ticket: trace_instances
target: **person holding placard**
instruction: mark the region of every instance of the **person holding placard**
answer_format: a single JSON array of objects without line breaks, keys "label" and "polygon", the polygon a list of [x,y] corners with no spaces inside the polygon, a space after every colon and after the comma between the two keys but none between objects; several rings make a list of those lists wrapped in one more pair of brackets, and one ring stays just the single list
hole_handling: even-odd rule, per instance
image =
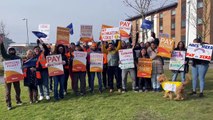
[{"label": "person holding placard", "polygon": [[41,78],[40,73],[41,72],[36,71],[36,64],[37,58],[35,56],[33,51],[32,50],[28,50],[26,55],[27,59],[23,64],[24,74],[24,86],[27,86],[29,91],[30,103],[30,104],[34,103],[38,103],[38,88],[37,90],[38,80]]},{"label": "person holding placard", "polygon": [[[143,91],[147,92],[149,87],[149,81],[151,81],[150,78],[148,78],[140,77],[139,80],[139,92],[143,92]],[[147,52],[147,49],[144,47],[142,47],[140,53],[139,58],[150,58]]]},{"label": "person holding placard", "polygon": [[119,66],[118,68],[119,62],[119,58],[118,51],[121,47],[121,41],[119,41],[117,47],[115,47],[115,44],[111,42],[109,44],[108,42],[108,47],[106,50],[105,45],[104,43],[102,46],[103,52],[107,54],[108,68],[108,79],[110,91],[110,93],[112,93],[114,88],[114,84],[113,81],[114,77],[115,77],[117,84],[118,93],[119,92],[121,92],[121,78],[119,76]]},{"label": "person holding placard", "polygon": [[[53,76],[54,82],[54,98],[56,101],[60,99],[63,99],[64,97],[64,88],[65,74],[60,74],[62,75]],[[59,54],[61,55],[63,67],[63,70],[66,68],[64,67],[68,65],[68,60],[65,54],[65,46],[60,44],[56,46],[55,45],[55,50],[54,54],[58,55]],[[60,84],[60,89],[58,94],[58,92],[58,84]]]},{"label": "person holding placard", "polygon": [[[49,80],[48,71],[47,67],[46,56],[50,54],[50,51],[47,46],[42,40],[38,39],[37,42],[38,46],[36,46],[34,47],[34,51],[36,55],[37,59],[38,57],[36,64],[36,68],[39,72],[40,70],[41,76],[41,84],[38,85],[39,89],[39,95],[40,95],[39,99],[40,101],[43,100],[44,96],[46,97],[46,100],[50,100],[49,85]],[[43,48],[43,50],[40,49]]]},{"label": "person holding placard", "polygon": [[158,51],[157,50],[157,42],[156,44],[153,40],[153,42],[151,42],[151,46],[147,49],[147,51],[149,55],[152,60],[152,78],[151,76],[152,85],[153,89],[155,92],[160,91],[160,84],[157,80],[157,79],[160,75],[161,74],[163,73],[163,67],[162,58],[159,56],[157,56]]},{"label": "person holding placard", "polygon": [[[180,67],[179,70],[173,70],[173,72],[172,81],[176,81],[178,74],[179,72],[181,75],[181,81],[184,82],[185,80],[185,74],[188,73],[189,67],[188,63],[189,65],[189,59],[187,58],[185,58],[185,62],[184,65],[180,66],[185,68],[184,69],[183,71],[180,71]],[[174,50],[181,51],[182,51],[186,52],[187,50],[185,47],[185,45],[183,41],[180,41],[177,46]]]},{"label": "person holding placard", "polygon": [[[196,95],[197,81],[199,79],[200,86],[200,90],[199,97],[203,97],[205,95],[203,95],[205,83],[205,76],[208,70],[209,66],[209,63],[211,62],[204,60],[196,59],[192,59],[192,88],[193,86],[192,91],[193,92],[189,94],[191,95]],[[197,38],[196,40],[195,38],[193,42],[195,43],[206,44],[204,43],[203,43],[201,38]]]},{"label": "person holding placard", "polygon": [[136,77],[135,72],[134,66],[135,68],[134,64],[133,51],[130,47],[130,49],[127,49],[127,45],[125,41],[122,41],[122,46],[121,44],[122,49],[120,50],[119,51],[119,58],[120,62],[119,60],[120,64],[119,66],[122,70],[122,93],[125,93],[127,90],[127,77],[128,73],[130,74],[132,81],[132,90],[136,92],[137,92],[136,87],[135,81]]},{"label": "person holding placard", "polygon": [[[102,79],[101,72],[103,71],[98,71],[101,69],[99,68],[92,68],[92,65],[91,67],[92,63],[91,62],[95,63],[95,61],[91,61],[92,58],[91,57],[92,53],[101,53],[101,51],[98,51],[97,48],[97,43],[93,42],[91,46],[90,47],[90,52],[88,54],[87,60],[90,66],[90,92],[93,93],[94,93],[94,86],[95,72],[97,75],[99,88],[99,92],[102,93]],[[102,64],[103,62],[103,57],[101,58],[102,60]],[[96,57],[96,62],[98,62],[97,59]]]},{"label": "person holding placard", "polygon": [[[21,91],[20,87],[20,83],[21,82],[17,81],[12,83],[11,82],[9,83],[5,82],[6,96],[5,96],[8,109],[9,110],[13,109],[12,108],[11,97],[11,87],[13,83],[13,85],[15,90],[16,96],[16,101],[17,105],[22,105],[22,102],[20,97]],[[0,38],[0,45],[1,53],[2,57],[6,60],[14,60],[21,59],[20,57],[16,55],[16,50],[13,48],[9,48],[8,51],[8,55],[7,53],[4,46],[3,42],[3,38],[4,37]]]},{"label": "person holding placard", "polygon": [[[82,95],[82,96],[86,94],[86,59],[87,53],[83,51],[82,47],[80,45],[76,45],[74,53],[74,57],[72,65],[73,79],[73,88],[74,94],[78,96],[79,95],[79,91],[78,83],[80,80],[80,95]],[[77,52],[78,52],[79,56],[77,56],[77,53],[76,54],[75,56],[75,52]],[[77,58],[79,59],[76,59]]]}]

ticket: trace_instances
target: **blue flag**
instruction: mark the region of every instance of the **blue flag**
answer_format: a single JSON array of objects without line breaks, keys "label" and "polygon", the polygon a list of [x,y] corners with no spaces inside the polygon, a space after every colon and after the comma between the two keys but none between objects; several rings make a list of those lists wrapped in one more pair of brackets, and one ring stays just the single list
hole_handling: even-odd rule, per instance
[{"label": "blue flag", "polygon": [[70,34],[73,35],[74,33],[73,28],[73,24],[71,23],[66,27],[70,29]]},{"label": "blue flag", "polygon": [[46,38],[48,36],[46,34],[38,31],[32,31],[33,34],[40,39],[41,38]]},{"label": "blue flag", "polygon": [[141,28],[146,29],[152,29],[153,25],[153,21],[145,20],[144,20],[141,26]]}]

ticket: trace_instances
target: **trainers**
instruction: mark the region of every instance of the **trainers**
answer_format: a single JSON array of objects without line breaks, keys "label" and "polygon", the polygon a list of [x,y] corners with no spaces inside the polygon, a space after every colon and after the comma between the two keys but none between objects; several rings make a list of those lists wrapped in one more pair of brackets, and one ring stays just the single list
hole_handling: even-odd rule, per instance
[{"label": "trainers", "polygon": [[118,92],[121,93],[121,89],[118,89]]},{"label": "trainers", "polygon": [[64,92],[64,95],[67,95],[67,92]]},{"label": "trainers", "polygon": [[113,89],[110,89],[110,93],[114,92],[113,91]]},{"label": "trainers", "polygon": [[22,102],[17,102],[17,105],[20,106],[22,105]]},{"label": "trainers", "polygon": [[8,108],[6,109],[11,110],[12,108],[12,106],[8,106]]},{"label": "trainers", "polygon": [[122,93],[126,93],[127,91],[128,90],[124,89],[123,88]]},{"label": "trainers", "polygon": [[50,96],[46,96],[46,100],[50,100]]},{"label": "trainers", "polygon": [[205,94],[201,93],[200,92],[199,97],[204,97],[204,95]]},{"label": "trainers", "polygon": [[144,90],[139,90],[139,93],[142,93],[143,91]]},{"label": "trainers", "polygon": [[41,96],[39,97],[39,101],[43,100],[44,98],[45,97]]}]

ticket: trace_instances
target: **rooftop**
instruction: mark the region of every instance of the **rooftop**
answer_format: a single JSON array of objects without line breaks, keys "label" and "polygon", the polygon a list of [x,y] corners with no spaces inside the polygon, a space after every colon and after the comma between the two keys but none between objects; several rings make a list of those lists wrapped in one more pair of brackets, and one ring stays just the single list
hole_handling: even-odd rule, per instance
[{"label": "rooftop", "polygon": [[[173,3],[172,3],[162,7],[160,7],[156,9],[151,10],[146,13],[146,16],[152,15],[153,14],[158,13],[163,11],[177,6],[178,4],[179,3],[175,2]],[[143,17],[140,15],[138,15],[127,19],[125,20],[129,21],[132,21]]]}]

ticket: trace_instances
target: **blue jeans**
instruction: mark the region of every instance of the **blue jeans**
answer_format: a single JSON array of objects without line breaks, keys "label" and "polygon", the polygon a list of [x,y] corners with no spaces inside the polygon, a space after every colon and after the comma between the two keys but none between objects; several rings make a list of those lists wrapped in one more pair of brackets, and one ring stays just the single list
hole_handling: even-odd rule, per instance
[{"label": "blue jeans", "polygon": [[160,89],[160,84],[157,80],[157,78],[161,75],[159,74],[154,74],[156,73],[152,74],[151,78],[152,84],[153,89]]},{"label": "blue jeans", "polygon": [[199,77],[200,89],[200,93],[202,93],[204,89],[205,81],[205,76],[207,72],[209,65],[207,64],[197,64],[199,65],[192,66],[192,78],[193,80],[192,81],[193,91],[196,92],[197,82],[197,81]]},{"label": "blue jeans", "polygon": [[94,90],[94,85],[95,73],[97,74],[99,87],[99,91],[102,91],[102,81],[101,72],[94,72],[90,72],[90,85],[92,93]]},{"label": "blue jeans", "polygon": [[48,96],[49,96],[49,80],[48,71],[47,70],[43,70],[41,73],[41,84],[37,87],[39,87],[39,92],[40,96],[45,96],[43,95]]},{"label": "blue jeans", "polygon": [[[177,77],[179,72],[178,71],[174,71],[172,78],[172,81],[176,81]],[[181,76],[181,81],[184,82],[185,80],[185,72],[183,71],[180,72]]]},{"label": "blue jeans", "polygon": [[[54,81],[54,98],[57,100],[60,98],[58,97],[63,98],[64,98],[64,83],[65,75],[58,75],[60,76],[55,76],[53,77]],[[58,84],[60,84],[60,86],[59,95],[58,93]]]}]

